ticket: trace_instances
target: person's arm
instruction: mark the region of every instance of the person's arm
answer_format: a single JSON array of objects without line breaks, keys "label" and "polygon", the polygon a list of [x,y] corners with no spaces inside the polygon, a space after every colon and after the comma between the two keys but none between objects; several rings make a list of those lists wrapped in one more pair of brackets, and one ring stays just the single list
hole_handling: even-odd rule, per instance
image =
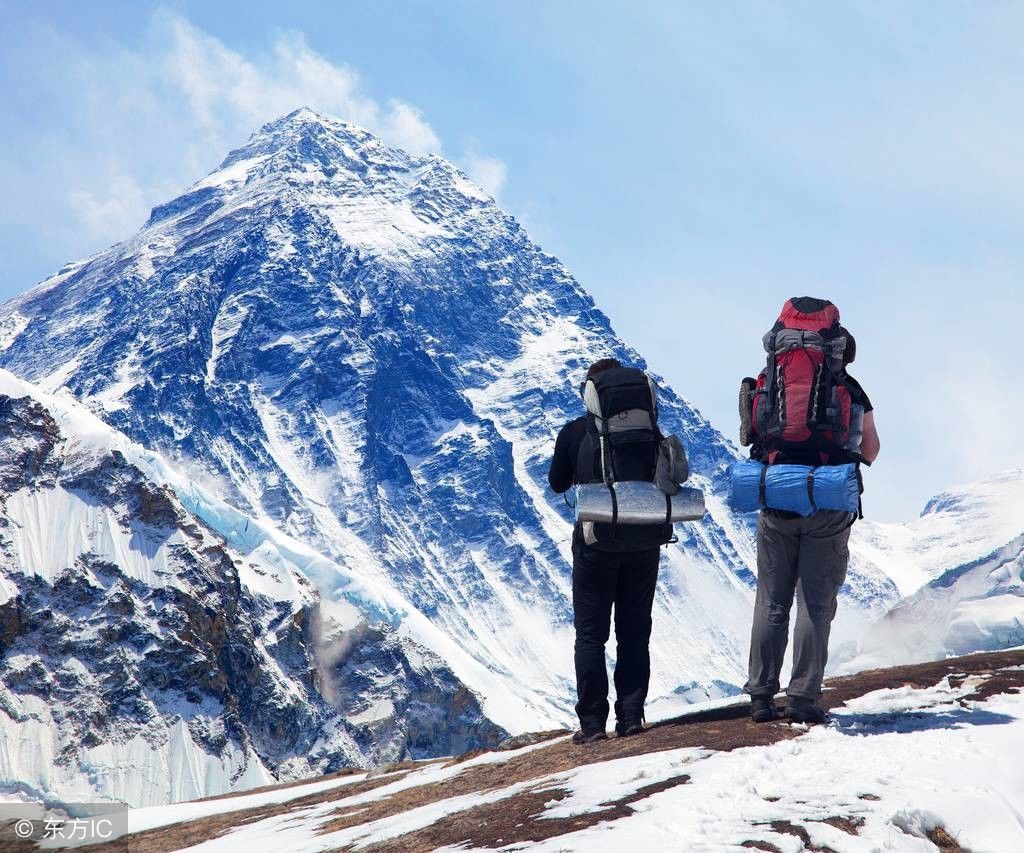
[{"label": "person's arm", "polygon": [[880,450],[880,442],[874,419],[873,410],[865,412],[863,423],[863,432],[860,452],[862,457],[866,462],[870,463],[874,462],[878,455]]},{"label": "person's arm", "polygon": [[556,440],[554,452],[548,473],[549,483],[553,491],[558,494],[564,493],[573,485],[574,473],[574,463],[571,450],[571,442],[572,424],[568,424],[560,431]]},{"label": "person's arm", "polygon": [[860,452],[861,458],[869,464],[875,461],[880,451],[880,443],[873,413],[873,405],[860,383],[844,371],[845,383],[850,392],[854,402],[864,407],[864,414]]}]

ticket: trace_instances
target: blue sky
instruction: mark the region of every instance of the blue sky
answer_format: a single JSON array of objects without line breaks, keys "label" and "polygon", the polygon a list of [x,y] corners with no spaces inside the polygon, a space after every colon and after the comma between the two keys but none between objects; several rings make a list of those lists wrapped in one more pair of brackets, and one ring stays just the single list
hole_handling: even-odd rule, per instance
[{"label": "blue sky", "polygon": [[0,183],[0,297],[13,296],[70,260],[101,249],[138,228],[153,204],[171,197],[210,169],[261,122],[302,103],[366,125],[394,143],[444,153],[489,187],[541,245],[567,263],[628,341],[722,430],[734,433],[736,385],[761,364],[760,337],[788,295],[832,297],[859,341],[857,375],[874,399],[883,455],[867,477],[866,512],[879,520],[908,519],[942,488],[1023,463],[1024,396],[1017,389],[1024,296],[1024,52],[1020,40],[1024,7],[1010,3],[958,4],[451,2],[410,3],[0,3],[5,35],[0,50]]}]

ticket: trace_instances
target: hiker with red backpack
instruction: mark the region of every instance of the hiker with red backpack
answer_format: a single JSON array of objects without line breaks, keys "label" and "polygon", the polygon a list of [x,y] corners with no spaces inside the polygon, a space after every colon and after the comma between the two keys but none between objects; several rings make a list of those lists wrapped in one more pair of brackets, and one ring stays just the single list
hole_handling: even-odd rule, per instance
[{"label": "hiker with red backpack", "polygon": [[[644,708],[650,677],[649,641],[661,546],[674,540],[672,521],[703,516],[702,495],[693,514],[676,515],[671,496],[685,491],[685,504],[693,503],[693,490],[679,490],[688,473],[683,445],[675,436],[663,437],[658,427],[655,385],[643,370],[622,366],[616,359],[606,358],[592,363],[579,390],[587,413],[563,426],[557,438],[549,471],[549,484],[559,495],[578,485],[578,499],[587,487],[608,499],[612,509],[609,521],[585,521],[578,502],[572,543],[573,565],[572,580],[579,729],[573,736],[573,743],[587,744],[608,738],[605,731],[609,710],[605,646],[609,638],[613,606],[617,651],[614,673],[616,732],[621,738],[643,732]],[[626,497],[639,489],[653,506],[653,511],[625,505]]]},{"label": "hiker with red backpack", "polygon": [[733,503],[742,509],[761,508],[757,529],[757,586],[746,691],[751,697],[751,716],[756,723],[779,718],[774,702],[788,641],[790,611],[796,595],[797,603],[792,672],[787,691],[786,717],[794,722],[821,723],[827,718],[818,703],[827,658],[830,629],[837,607],[837,595],[846,578],[850,529],[860,514],[860,464],[872,464],[880,449],[871,402],[859,383],[846,372],[856,355],[856,340],[840,323],[839,309],[827,300],[798,296],[787,301],[774,326],[763,338],[768,364],[756,379],[744,379],[740,392],[741,443],[751,447],[750,462],[733,465]]}]

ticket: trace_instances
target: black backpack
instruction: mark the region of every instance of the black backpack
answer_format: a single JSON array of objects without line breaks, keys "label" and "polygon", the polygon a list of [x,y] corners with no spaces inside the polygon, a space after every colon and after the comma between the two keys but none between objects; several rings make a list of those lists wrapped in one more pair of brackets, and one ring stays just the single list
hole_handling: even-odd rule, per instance
[{"label": "black backpack", "polygon": [[[580,386],[587,413],[587,430],[579,449],[575,478],[578,483],[612,483],[620,481],[655,481],[661,438],[657,425],[658,412],[655,386],[645,372],[636,368],[619,367],[604,370]],[[669,524],[636,525],[585,523],[583,533],[588,546],[607,551],[636,551],[664,545],[673,540],[673,526]]]}]

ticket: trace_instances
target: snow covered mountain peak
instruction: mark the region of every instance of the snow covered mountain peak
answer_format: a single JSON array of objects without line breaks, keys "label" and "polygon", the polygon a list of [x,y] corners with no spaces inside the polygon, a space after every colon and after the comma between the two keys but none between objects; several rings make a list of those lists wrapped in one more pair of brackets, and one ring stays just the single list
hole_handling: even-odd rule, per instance
[{"label": "snow covered mountain peak", "polygon": [[313,111],[307,108],[302,108],[261,127],[245,144],[229,153],[218,169],[195,186],[226,182],[225,174],[243,162],[261,168],[252,170],[255,175],[264,177],[274,173],[296,172],[290,177],[294,180],[307,171],[307,180],[335,177],[339,170],[365,174],[375,169],[377,178],[389,171],[408,171],[446,162],[435,156],[417,156],[387,145],[374,135],[358,126]]},{"label": "snow covered mountain peak", "polygon": [[[359,128],[302,110],[268,125],[182,196],[156,208],[148,225],[131,239],[62,272],[0,309],[0,364],[48,389],[64,389],[137,442],[164,454],[254,521],[300,540],[381,597],[407,603],[396,629],[442,656],[495,723],[512,732],[568,722],[573,715],[570,562],[571,510],[546,485],[547,464],[557,429],[583,412],[576,387],[591,360],[609,355],[644,368],[644,359],[622,340],[563,265],[532,243],[519,224],[447,162],[390,148]],[[709,512],[701,522],[679,527],[680,543],[666,549],[656,614],[654,699],[666,707],[737,690],[742,681],[751,602],[753,549],[749,519],[730,512],[723,498],[734,447],[666,383],[661,383],[661,425],[686,441],[695,484],[706,490]],[[853,570],[846,590],[854,613],[874,612],[897,596],[884,572]],[[337,596],[341,585],[317,577],[323,597]]]},{"label": "snow covered mountain peak", "polygon": [[942,513],[969,513],[974,516],[991,517],[1003,508],[1007,510],[1007,515],[1019,520],[1022,516],[1018,508],[1024,504],[1024,468],[1015,468],[1005,470],[984,479],[949,489],[931,498],[922,510],[921,517]]},{"label": "snow covered mountain peak", "polygon": [[252,135],[245,144],[230,152],[218,168],[195,186],[202,186],[218,176],[240,163],[258,161],[272,167],[259,170],[259,174],[318,167],[329,177],[340,167],[364,171],[371,168],[403,170],[424,166],[434,161],[445,162],[434,156],[417,156],[389,146],[368,131],[356,125],[302,107],[265,125]]},{"label": "snow covered mountain peak", "polygon": [[327,134],[349,138],[361,144],[379,141],[373,134],[359,126],[339,118],[320,113],[306,106],[302,106],[287,114],[265,124],[250,137],[250,143],[269,140],[282,136],[293,138],[322,136]]},{"label": "snow covered mountain peak", "polygon": [[975,482],[951,488],[929,500],[919,518],[901,524],[879,523],[868,520],[858,524],[851,544],[857,556],[880,566],[895,580],[903,595],[910,595],[945,572],[987,555],[1024,533],[1024,469],[1016,467]]},{"label": "snow covered mountain peak", "polygon": [[[271,204],[279,216],[293,215],[300,210],[325,217],[345,243],[365,253],[400,255],[429,253],[432,239],[465,232],[467,226],[460,221],[475,206],[486,206],[488,216],[506,219],[486,193],[445,160],[435,155],[415,156],[387,145],[369,132],[351,124],[303,108],[266,125],[243,146],[231,152],[218,169],[192,186],[182,197],[153,209],[147,229],[171,222],[177,227],[188,220],[217,219],[237,209],[254,209]],[[293,245],[282,239],[279,251],[289,253]]]}]

